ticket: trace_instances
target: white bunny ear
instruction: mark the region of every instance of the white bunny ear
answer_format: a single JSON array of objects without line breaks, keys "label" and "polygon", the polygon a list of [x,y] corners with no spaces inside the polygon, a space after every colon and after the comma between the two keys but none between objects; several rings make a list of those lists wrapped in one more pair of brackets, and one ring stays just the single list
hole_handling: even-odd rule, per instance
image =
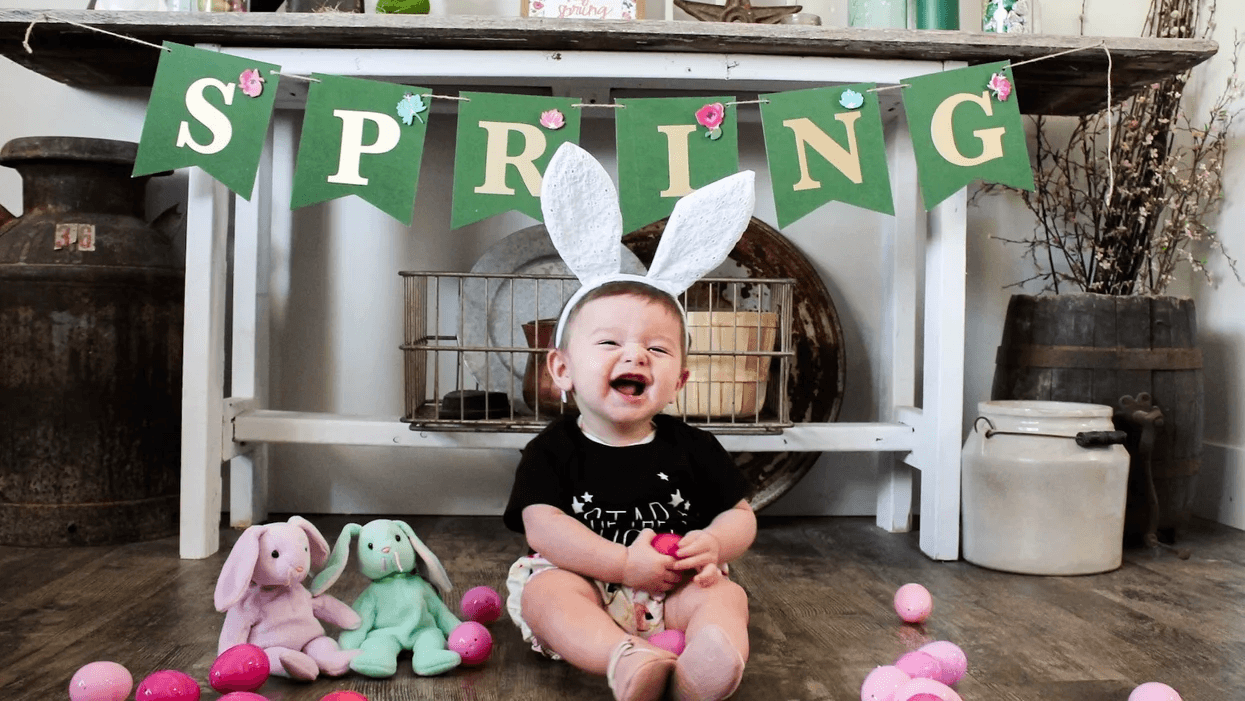
[{"label": "white bunny ear", "polygon": [[569,268],[583,284],[620,272],[620,244],[622,233],[622,220],[617,191],[607,172],[591,155],[577,145],[568,142],[562,144],[551,159],[544,173],[540,197],[545,226],[555,247]]},{"label": "white bunny ear", "polygon": [[754,172],[742,171],[705,186],[681,198],[676,204],[663,232],[648,275],[649,282],[676,297],[724,261],[747,227],[755,205]]}]

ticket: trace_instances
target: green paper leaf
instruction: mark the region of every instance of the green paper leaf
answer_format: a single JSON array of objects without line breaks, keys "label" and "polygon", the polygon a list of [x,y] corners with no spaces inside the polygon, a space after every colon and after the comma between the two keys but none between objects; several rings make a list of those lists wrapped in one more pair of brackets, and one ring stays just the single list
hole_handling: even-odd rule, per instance
[{"label": "green paper leaf", "polygon": [[[275,100],[277,80],[271,73],[279,70],[279,66],[217,52],[185,46],[166,41],[159,60],[132,174],[138,176],[197,165],[239,195],[250,200]],[[255,98],[245,93],[241,84],[244,71],[257,71],[261,90]],[[249,84],[254,85],[254,74],[250,74]]]},{"label": "green paper leaf", "polygon": [[721,137],[712,139],[711,131],[697,122],[696,113],[707,104],[733,102],[733,96],[715,97],[616,99],[622,107],[615,112],[620,204],[623,214],[625,231],[631,231],[668,216],[679,198],[691,191],[739,171],[737,114],[734,106],[726,107],[723,120],[717,127]]},{"label": "green paper leaf", "polygon": [[[554,152],[564,142],[579,143],[581,110],[571,107],[578,99],[535,96],[463,92],[468,101],[460,102],[454,170],[454,182],[451,227],[456,228],[511,210],[522,212],[542,221],[539,197],[542,174]],[[541,113],[555,108],[564,115],[565,125],[558,129],[550,129],[540,126]]]},{"label": "green paper leaf", "polygon": [[314,73],[306,104],[290,207],[297,208],[348,195],[356,195],[405,224],[410,225],[425,140],[426,122],[420,119],[405,125],[399,106],[421,100],[432,90],[384,82]]},{"label": "green paper leaf", "polygon": [[[886,214],[894,213],[883,128],[877,97],[869,85],[811,89],[761,95],[761,113],[771,180],[779,227],[784,227],[831,201],[839,201]],[[843,103],[858,106],[849,109]]]},{"label": "green paper leaf", "polygon": [[1007,100],[999,100],[989,87],[992,74],[1001,73],[1014,87],[1015,83],[1008,62],[997,62],[906,79],[903,99],[911,134],[924,206],[928,210],[976,179],[1033,191],[1035,186],[1016,94],[1014,89]]}]

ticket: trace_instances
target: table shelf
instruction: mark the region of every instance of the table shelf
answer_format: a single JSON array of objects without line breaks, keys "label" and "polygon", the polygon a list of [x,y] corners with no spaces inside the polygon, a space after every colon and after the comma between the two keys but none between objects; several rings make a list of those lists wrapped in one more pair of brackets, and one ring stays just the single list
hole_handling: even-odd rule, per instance
[{"label": "table shelf", "polygon": [[[69,24],[73,21],[156,44],[166,40],[268,61],[294,76],[319,72],[440,86],[530,90],[602,101],[623,90],[659,95],[719,91],[737,94],[865,82],[893,85],[908,77],[996,61],[1052,57],[1014,68],[1022,112],[1067,116],[1091,113],[1105,106],[1108,54],[1113,61],[1111,84],[1116,100],[1213,57],[1218,45],[1204,40],[1025,35],[685,22],[556,20],[492,17],[266,13],[232,14],[0,10],[0,54],[51,79],[90,90],[149,90],[160,51]],[[202,558],[218,550],[222,493],[221,464],[230,463],[230,522],[241,526],[263,517],[263,481],[266,444],[293,443],[481,449],[519,449],[532,436],[530,431],[413,431],[394,416],[363,417],[273,410],[266,405],[269,322],[266,278],[276,210],[288,198],[292,168],[274,159],[294,153],[293,130],[278,119],[261,158],[257,190],[249,201],[234,196],[196,167],[188,178],[186,309],[183,389],[181,555]],[[911,527],[913,468],[921,473],[921,549],[934,560],[959,557],[959,460],[962,425],[967,202],[965,189],[926,212],[919,202],[911,141],[890,90],[887,149],[897,213],[880,233],[886,261],[879,285],[885,317],[878,372],[885,386],[876,400],[879,422],[802,424],[764,435],[721,435],[722,444],[732,451],[853,451],[889,454],[878,474],[877,523],[891,532]],[[299,109],[306,96],[303,82],[281,79],[278,110]]]}]

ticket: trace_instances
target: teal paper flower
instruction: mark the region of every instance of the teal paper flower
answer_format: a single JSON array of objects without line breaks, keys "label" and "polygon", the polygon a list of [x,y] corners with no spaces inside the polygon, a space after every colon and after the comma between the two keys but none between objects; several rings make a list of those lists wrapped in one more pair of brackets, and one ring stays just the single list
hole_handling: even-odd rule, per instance
[{"label": "teal paper flower", "polygon": [[420,114],[428,109],[427,105],[423,100],[421,95],[407,93],[397,106],[397,113],[406,125],[411,125],[416,117],[423,123],[425,122]]},{"label": "teal paper flower", "polygon": [[862,94],[850,89],[845,89],[841,94],[839,102],[841,106],[847,109],[856,109],[862,106],[864,100]]}]

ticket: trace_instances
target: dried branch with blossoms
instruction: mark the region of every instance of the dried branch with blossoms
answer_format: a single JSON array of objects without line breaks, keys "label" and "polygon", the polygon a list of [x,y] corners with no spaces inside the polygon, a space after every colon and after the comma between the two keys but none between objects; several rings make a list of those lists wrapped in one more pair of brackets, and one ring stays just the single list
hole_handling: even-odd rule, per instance
[{"label": "dried branch with blossoms", "polygon": [[[1035,117],[1035,192],[1020,191],[1022,199],[1038,220],[1032,238],[1016,240],[997,238],[1023,246],[1039,272],[1016,286],[1036,280],[1055,293],[1073,288],[1086,292],[1120,295],[1162,294],[1175,278],[1176,270],[1183,264],[1211,280],[1206,260],[1197,256],[1205,247],[1222,255],[1239,281],[1240,273],[1211,225],[1223,201],[1222,174],[1229,131],[1236,113],[1231,107],[1242,95],[1242,84],[1235,72],[1243,41],[1234,41],[1233,71],[1204,122],[1194,122],[1181,106],[1190,71],[1152,85],[1118,105],[1079,119],[1065,139],[1044,117]],[[1179,38],[1208,37],[1214,29],[1215,0],[1152,0],[1142,36]]]}]

